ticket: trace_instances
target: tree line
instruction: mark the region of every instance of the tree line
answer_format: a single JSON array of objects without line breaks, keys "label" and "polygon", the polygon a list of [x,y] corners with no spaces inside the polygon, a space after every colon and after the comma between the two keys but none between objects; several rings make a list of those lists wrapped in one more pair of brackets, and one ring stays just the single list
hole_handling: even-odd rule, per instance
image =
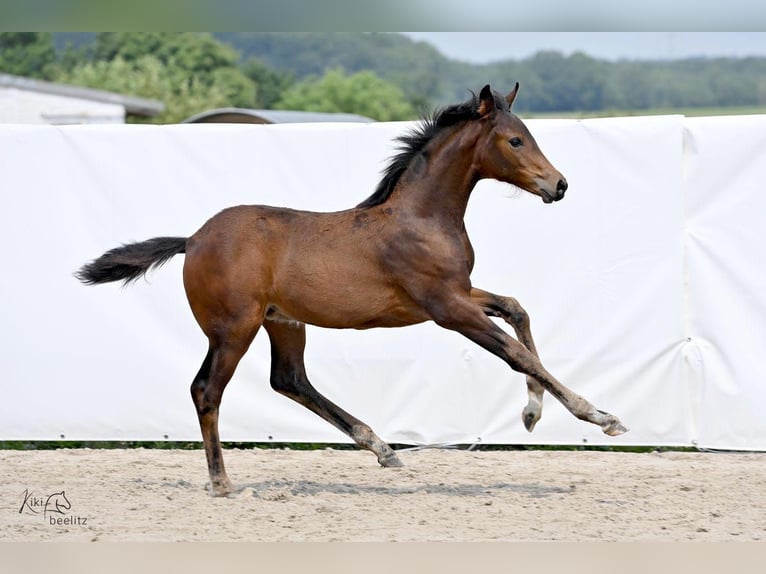
[{"label": "tree line", "polygon": [[702,58],[667,61],[604,61],[579,53],[540,52],[523,60],[506,60],[480,65],[449,59],[428,44],[393,33],[130,33],[4,33],[0,33],[0,72],[101,89],[164,101],[167,109],[152,122],[173,123],[204,110],[219,107],[265,108],[357,113],[383,121],[413,119],[428,108],[464,100],[487,83],[505,92],[518,80],[523,88],[515,108],[521,113],[626,112],[659,109],[766,107],[766,58]]}]

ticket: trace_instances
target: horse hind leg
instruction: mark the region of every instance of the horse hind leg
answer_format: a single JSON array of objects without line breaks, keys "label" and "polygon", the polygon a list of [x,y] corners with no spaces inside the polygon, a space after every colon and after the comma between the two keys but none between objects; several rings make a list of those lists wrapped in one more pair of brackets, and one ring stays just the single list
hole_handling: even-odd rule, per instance
[{"label": "horse hind leg", "polygon": [[211,341],[207,355],[198,373],[191,384],[191,395],[196,408],[202,435],[210,479],[210,495],[215,496],[224,496],[231,493],[234,489],[225,469],[218,427],[220,402],[225,388],[258,329],[256,325],[244,336],[238,337],[232,332],[228,338],[224,337],[222,343]]},{"label": "horse hind leg", "polygon": [[385,467],[399,467],[403,466],[393,449],[376,435],[368,425],[348,413],[326,398],[313,387],[307,377],[304,364],[305,334],[305,325],[301,323],[280,321],[267,321],[263,324],[271,340],[271,372],[270,381],[273,389],[304,406],[349,436],[359,447],[372,451],[377,457],[379,464]]},{"label": "horse hind leg", "polygon": [[[539,356],[531,333],[529,316],[515,298],[497,295],[474,288],[471,292],[471,299],[475,301],[488,316],[500,317],[514,329],[518,339],[538,360]],[[528,431],[532,432],[536,424],[540,420],[542,413],[544,386],[532,376],[527,376],[526,380],[528,396],[528,402],[522,412],[522,421]]]}]

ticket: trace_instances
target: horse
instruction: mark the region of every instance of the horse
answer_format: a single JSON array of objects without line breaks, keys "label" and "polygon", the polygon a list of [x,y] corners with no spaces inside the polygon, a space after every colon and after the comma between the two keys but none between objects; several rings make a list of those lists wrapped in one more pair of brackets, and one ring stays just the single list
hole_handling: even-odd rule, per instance
[{"label": "horse", "polygon": [[[485,178],[506,182],[541,198],[546,205],[563,199],[568,187],[565,177],[551,165],[522,121],[510,110],[519,90],[518,82],[506,97],[486,86],[463,103],[444,107],[422,117],[413,129],[396,139],[399,145],[373,194],[355,207],[337,212],[312,212],[258,205],[244,205],[223,209],[189,237],[158,237],[117,247],[81,267],[75,274],[86,285],[122,280],[126,285],[178,254],[185,254],[183,281],[191,311],[208,341],[207,353],[191,385],[209,471],[211,496],[225,496],[235,491],[225,469],[218,429],[219,408],[225,387],[261,327],[269,334],[271,352],[270,383],[274,390],[305,406],[349,436],[358,446],[374,453],[382,467],[403,466],[396,452],[369,427],[318,392],[307,378],[304,360],[307,324],[334,329],[362,329],[405,326],[431,321],[444,328],[458,332],[526,376],[528,402],[521,413],[524,426],[531,432],[541,417],[544,391],[551,393],[577,418],[599,426],[611,437],[628,431],[616,416],[600,410],[557,380],[541,364],[530,329],[529,316],[516,299],[473,287],[470,276],[474,265],[474,252],[463,222],[468,202],[476,183]],[[490,319],[500,317],[515,330],[515,339]]]}]

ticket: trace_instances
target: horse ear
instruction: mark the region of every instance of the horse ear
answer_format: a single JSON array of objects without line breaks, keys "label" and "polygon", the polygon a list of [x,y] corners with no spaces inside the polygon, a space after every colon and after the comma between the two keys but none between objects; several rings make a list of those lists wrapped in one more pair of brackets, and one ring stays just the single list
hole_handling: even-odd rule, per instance
[{"label": "horse ear", "polygon": [[496,111],[496,103],[489,84],[486,84],[480,92],[478,113],[479,117],[484,117],[494,115]]},{"label": "horse ear", "polygon": [[506,97],[506,100],[509,106],[509,110],[512,105],[515,99],[519,89],[519,84],[517,81],[514,88]]}]

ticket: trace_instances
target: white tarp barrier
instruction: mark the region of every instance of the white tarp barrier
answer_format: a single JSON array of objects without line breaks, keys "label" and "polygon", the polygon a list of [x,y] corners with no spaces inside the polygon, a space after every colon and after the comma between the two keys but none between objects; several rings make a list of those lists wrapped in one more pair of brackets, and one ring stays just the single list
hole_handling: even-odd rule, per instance
[{"label": "white tarp barrier", "polygon": [[[526,400],[524,377],[464,338],[430,324],[392,330],[332,331],[309,327],[306,363],[313,385],[391,443],[499,443],[703,445],[712,448],[764,448],[765,444],[763,369],[754,353],[764,345],[764,247],[757,241],[763,209],[755,177],[766,165],[759,136],[766,120],[705,122],[673,117],[585,120],[537,120],[527,122],[547,156],[567,177],[571,187],[564,201],[551,205],[497,182],[480,182],[469,205],[466,224],[477,254],[474,285],[517,298],[528,311],[543,362],[562,382],[603,409],[617,414],[632,430],[618,439],[606,437],[595,427],[577,420],[547,394],[542,419],[532,435],[525,431],[519,417]],[[71,276],[82,263],[121,243],[163,235],[189,235],[221,208],[242,203],[259,203],[322,211],[352,207],[371,193],[394,146],[392,139],[410,125],[386,124],[115,126],[39,127],[0,125],[0,159],[4,204],[0,213],[5,376],[0,414],[0,439],[141,440],[200,440],[188,387],[206,352],[207,343],[187,307],[181,277],[183,255],[126,289],[114,284],[86,288]],[[347,437],[307,410],[270,390],[268,338],[260,333],[226,391],[220,415],[223,440],[347,442]],[[736,148],[722,156],[716,137],[737,139]],[[715,195],[732,187],[740,186],[725,200]],[[740,220],[738,201],[749,201]]]},{"label": "white tarp barrier", "polygon": [[688,215],[685,219],[688,275],[686,290],[688,298],[689,363],[692,367],[690,378],[698,404],[698,443],[703,448],[766,450],[766,363],[762,354],[766,349],[766,196],[764,189],[766,170],[766,115],[716,118],[691,118],[687,120]]}]

